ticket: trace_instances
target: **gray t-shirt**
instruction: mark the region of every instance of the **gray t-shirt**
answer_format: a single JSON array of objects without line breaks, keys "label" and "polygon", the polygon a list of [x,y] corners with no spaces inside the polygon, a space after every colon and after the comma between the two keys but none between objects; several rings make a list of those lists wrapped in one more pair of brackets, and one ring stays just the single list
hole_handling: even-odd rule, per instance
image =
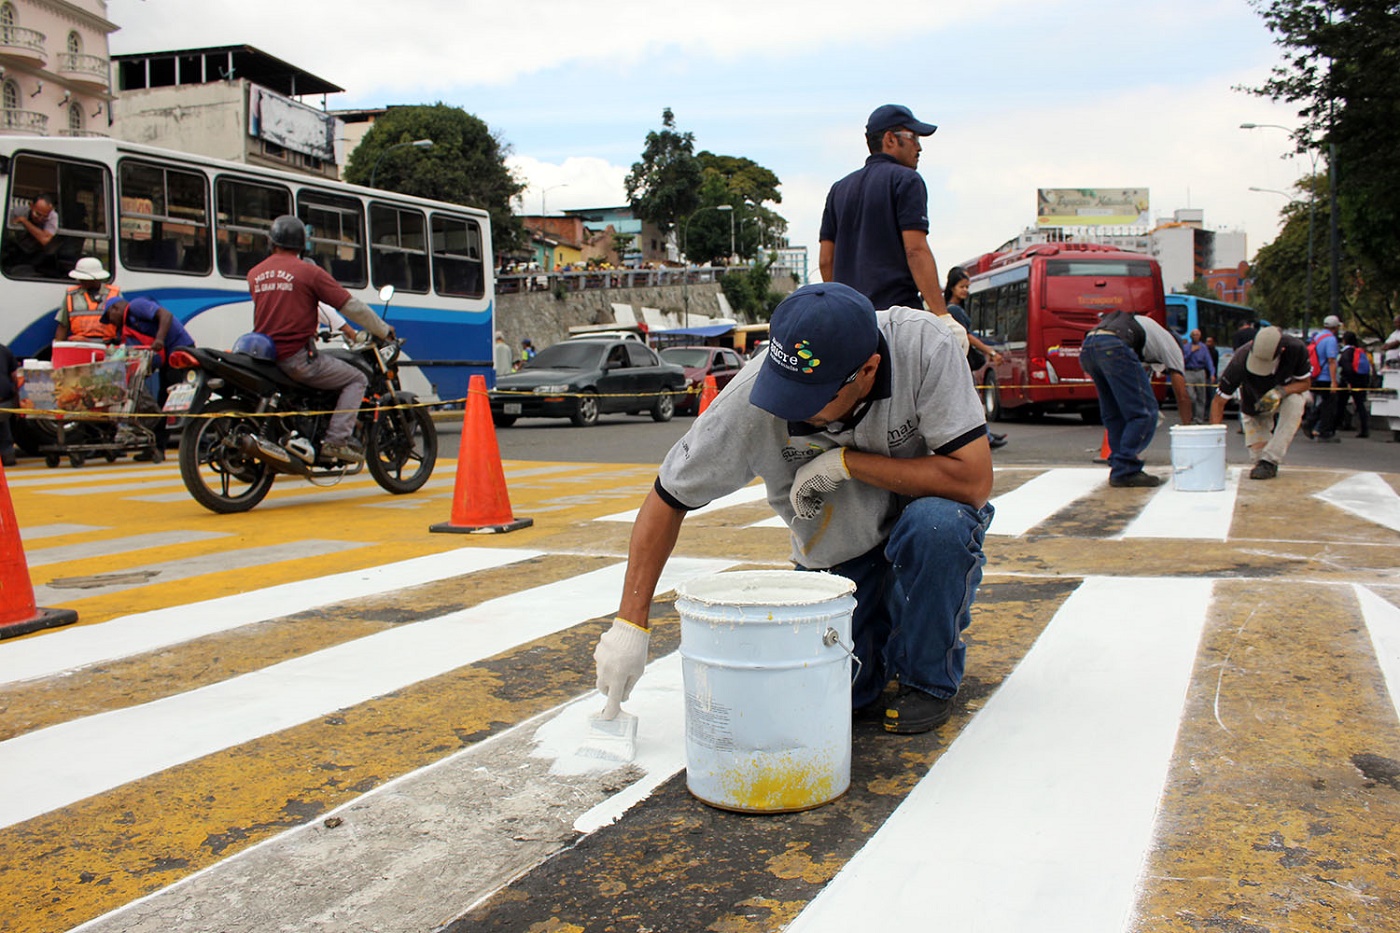
[{"label": "gray t-shirt", "polygon": [[764,478],[769,503],[792,532],[792,559],[803,566],[821,570],[865,553],[886,539],[907,498],[855,480],[845,482],[826,498],[822,513],[813,520],[797,520],[788,499],[795,472],[804,462],[837,445],[901,459],[951,452],[985,435],[985,417],[963,350],[949,328],[927,311],[896,307],[876,314],[889,358],[883,359],[866,413],[851,430],[792,433],[788,423],[749,403],[752,384],[767,357],[757,358],[742,370],[671,450],[662,463],[657,482],[658,492],[674,506],[695,509],[745,486],[756,477]]},{"label": "gray t-shirt", "polygon": [[1146,340],[1142,354],[1143,361],[1151,366],[1156,372],[1173,371],[1184,374],[1185,369],[1184,358],[1181,346],[1175,335],[1158,323],[1145,315],[1138,315],[1137,320],[1144,330]]}]

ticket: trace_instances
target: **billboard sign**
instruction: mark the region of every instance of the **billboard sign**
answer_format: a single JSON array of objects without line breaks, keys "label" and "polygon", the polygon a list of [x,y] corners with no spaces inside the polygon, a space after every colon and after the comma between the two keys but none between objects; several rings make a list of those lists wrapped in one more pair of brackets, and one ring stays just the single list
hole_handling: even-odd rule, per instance
[{"label": "billboard sign", "polygon": [[1123,226],[1149,223],[1149,197],[1147,188],[1113,189],[1109,188],[1081,189],[1043,188],[1037,191],[1037,227],[1085,226]]}]

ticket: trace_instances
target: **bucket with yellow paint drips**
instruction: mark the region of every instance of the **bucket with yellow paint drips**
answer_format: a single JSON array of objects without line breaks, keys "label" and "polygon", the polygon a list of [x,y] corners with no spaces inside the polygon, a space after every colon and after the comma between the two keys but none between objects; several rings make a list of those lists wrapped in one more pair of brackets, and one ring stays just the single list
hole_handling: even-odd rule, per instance
[{"label": "bucket with yellow paint drips", "polygon": [[835,574],[791,571],[743,571],[714,574],[678,586],[676,605],[681,621],[681,652],[685,694],[687,787],[696,798],[715,807],[739,812],[780,813],[812,809],[840,797],[849,788],[851,748],[851,631],[855,584]]}]

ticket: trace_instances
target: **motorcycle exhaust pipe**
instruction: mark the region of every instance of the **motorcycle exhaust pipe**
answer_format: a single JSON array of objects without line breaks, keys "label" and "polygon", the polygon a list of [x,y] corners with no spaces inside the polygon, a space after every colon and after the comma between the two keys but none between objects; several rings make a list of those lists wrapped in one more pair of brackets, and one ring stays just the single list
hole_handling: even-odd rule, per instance
[{"label": "motorcycle exhaust pipe", "polygon": [[304,474],[308,471],[306,463],[293,455],[279,445],[267,439],[251,434],[243,434],[238,439],[238,449],[245,455],[261,460],[277,472],[293,474]]}]

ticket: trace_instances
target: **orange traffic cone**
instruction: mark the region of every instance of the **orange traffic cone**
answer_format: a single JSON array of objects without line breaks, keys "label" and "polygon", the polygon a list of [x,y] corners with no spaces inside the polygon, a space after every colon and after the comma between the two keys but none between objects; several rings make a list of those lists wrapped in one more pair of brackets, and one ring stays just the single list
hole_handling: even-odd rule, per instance
[{"label": "orange traffic cone", "polygon": [[1102,464],[1108,464],[1111,452],[1107,430],[1105,429],[1099,454],[1093,463]]},{"label": "orange traffic cone", "polygon": [[461,433],[451,516],[448,522],[431,525],[430,532],[463,533],[504,533],[533,525],[533,518],[514,518],[506,489],[484,376],[478,374],[471,377]]},{"label": "orange traffic cone", "polygon": [[713,375],[707,375],[704,380],[698,404],[697,415],[703,414],[718,394],[718,390],[716,381]]},{"label": "orange traffic cone", "polygon": [[77,621],[78,615],[76,611],[64,609],[45,609],[36,607],[33,590],[3,467],[0,465],[0,639],[13,637],[44,629],[70,624]]}]

